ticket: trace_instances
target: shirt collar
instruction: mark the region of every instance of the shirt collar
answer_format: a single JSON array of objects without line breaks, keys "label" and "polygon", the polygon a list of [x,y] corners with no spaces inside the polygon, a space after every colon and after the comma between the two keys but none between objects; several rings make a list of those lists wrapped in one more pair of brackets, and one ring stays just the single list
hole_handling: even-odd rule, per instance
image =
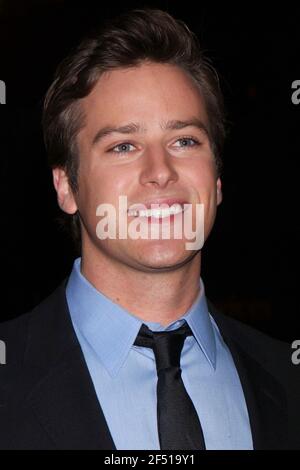
[{"label": "shirt collar", "polygon": [[[107,297],[95,288],[82,274],[80,270],[81,258],[76,258],[66,288],[66,295],[73,324],[94,351],[101,362],[112,376],[116,376],[124,363],[135,340],[143,321]],[[150,322],[144,322],[152,331],[172,330],[178,328],[186,320],[190,327],[194,336],[205,356],[214,369],[216,365],[216,346],[214,333],[206,301],[203,281],[200,277],[200,292],[190,309],[179,319],[166,327],[158,323]]]}]

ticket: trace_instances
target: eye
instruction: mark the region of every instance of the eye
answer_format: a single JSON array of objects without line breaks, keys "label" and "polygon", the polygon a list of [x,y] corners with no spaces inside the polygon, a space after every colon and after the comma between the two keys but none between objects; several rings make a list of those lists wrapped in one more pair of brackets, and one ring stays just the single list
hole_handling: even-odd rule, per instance
[{"label": "eye", "polygon": [[200,143],[197,139],[190,137],[182,137],[175,142],[175,144],[179,143],[179,145],[175,145],[175,147],[181,147],[179,148],[190,147],[194,147],[200,145]]},{"label": "eye", "polygon": [[133,149],[135,148],[132,144],[125,142],[120,144],[119,144],[114,147],[110,149],[109,148],[109,152],[118,153],[116,154],[121,154],[128,153],[130,150],[131,152],[133,147]]}]

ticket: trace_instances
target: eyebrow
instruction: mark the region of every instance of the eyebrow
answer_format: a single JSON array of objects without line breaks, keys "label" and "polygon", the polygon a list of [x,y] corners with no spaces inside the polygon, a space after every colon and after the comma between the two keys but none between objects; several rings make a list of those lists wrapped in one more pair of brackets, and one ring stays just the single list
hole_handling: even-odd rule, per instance
[{"label": "eyebrow", "polygon": [[[92,146],[93,146],[100,142],[104,138],[114,133],[128,134],[139,133],[145,133],[146,131],[145,127],[138,123],[133,122],[122,126],[116,127],[111,126],[107,126],[99,130],[94,137],[92,142]],[[161,123],[160,127],[163,130],[179,130],[189,126],[195,127],[204,132],[208,137],[209,135],[208,130],[205,124],[198,118],[190,118],[192,119],[181,121],[183,120],[172,120]]]}]

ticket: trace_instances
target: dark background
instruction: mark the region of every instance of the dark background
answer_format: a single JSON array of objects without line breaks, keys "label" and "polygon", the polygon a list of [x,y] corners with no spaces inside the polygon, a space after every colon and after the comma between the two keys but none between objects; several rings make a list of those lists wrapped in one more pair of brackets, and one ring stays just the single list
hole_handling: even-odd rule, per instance
[{"label": "dark background", "polygon": [[0,107],[1,297],[1,321],[26,312],[51,292],[70,271],[74,257],[71,241],[61,230],[55,221],[59,213],[43,145],[40,120],[43,97],[51,82],[56,65],[88,30],[104,19],[134,7],[146,6],[163,8],[184,21],[198,35],[202,46],[219,72],[227,110],[230,131],[224,152],[223,189],[224,196],[213,231],[203,250],[202,274],[208,297],[226,313],[276,337],[290,342],[300,337],[298,289],[299,234],[298,213],[298,175],[300,106],[291,104],[292,82],[300,78],[300,6],[284,3],[263,10],[261,4],[245,3],[235,6],[219,2],[125,2],[121,8],[115,2],[33,1],[0,1],[0,79],[6,82],[7,104]]}]

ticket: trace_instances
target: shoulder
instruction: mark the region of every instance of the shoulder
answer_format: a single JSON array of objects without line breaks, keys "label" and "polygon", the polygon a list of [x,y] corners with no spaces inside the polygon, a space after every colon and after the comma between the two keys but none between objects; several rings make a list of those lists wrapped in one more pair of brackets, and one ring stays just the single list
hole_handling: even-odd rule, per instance
[{"label": "shoulder", "polygon": [[4,342],[6,349],[6,363],[0,366],[0,449],[9,448],[10,440],[19,433],[19,426],[25,436],[27,421],[35,433],[39,426],[35,422],[30,403],[30,397],[45,379],[51,378],[53,373],[63,364],[73,363],[74,358],[78,357],[80,350],[76,336],[74,332],[68,309],[65,291],[66,279],[51,294],[32,310],[14,319],[0,324],[0,339]]},{"label": "shoulder", "polygon": [[6,348],[6,364],[14,364],[22,361],[25,355],[30,342],[41,340],[46,334],[47,329],[49,336],[53,332],[57,318],[57,314],[62,310],[66,310],[65,286],[66,280],[64,280],[51,294],[30,311],[23,314],[11,320],[0,323],[0,340],[2,340]]},{"label": "shoulder", "polygon": [[64,280],[52,293],[32,310],[14,319],[0,323],[0,339],[5,348],[5,364],[0,365],[0,400],[10,400],[9,394],[12,389],[19,395],[25,394],[39,379],[45,375],[60,361],[65,357],[66,352],[73,349],[77,344],[68,309],[65,292],[65,286],[66,280]]},{"label": "shoulder", "polygon": [[278,339],[274,338],[267,334],[241,321],[235,319],[223,313],[212,304],[212,302],[208,301],[209,311],[217,324],[222,334],[229,336],[234,340],[242,343],[247,352],[254,354],[265,353],[271,348],[273,352],[275,351],[281,354],[288,350],[292,347],[287,343]]},{"label": "shoulder", "polygon": [[239,350],[251,357],[253,361],[257,363],[288,387],[292,384],[296,385],[300,393],[300,364],[298,367],[292,363],[292,355],[294,351],[291,344],[274,338],[242,322],[225,315],[215,308],[211,302],[208,302],[209,306],[209,310],[217,325],[224,339],[238,346]]},{"label": "shoulder", "polygon": [[5,346],[6,354],[6,358],[5,365],[8,363],[17,363],[22,361],[28,338],[28,326],[33,316],[32,312],[28,312],[21,315],[16,318],[0,323],[0,339]]}]

